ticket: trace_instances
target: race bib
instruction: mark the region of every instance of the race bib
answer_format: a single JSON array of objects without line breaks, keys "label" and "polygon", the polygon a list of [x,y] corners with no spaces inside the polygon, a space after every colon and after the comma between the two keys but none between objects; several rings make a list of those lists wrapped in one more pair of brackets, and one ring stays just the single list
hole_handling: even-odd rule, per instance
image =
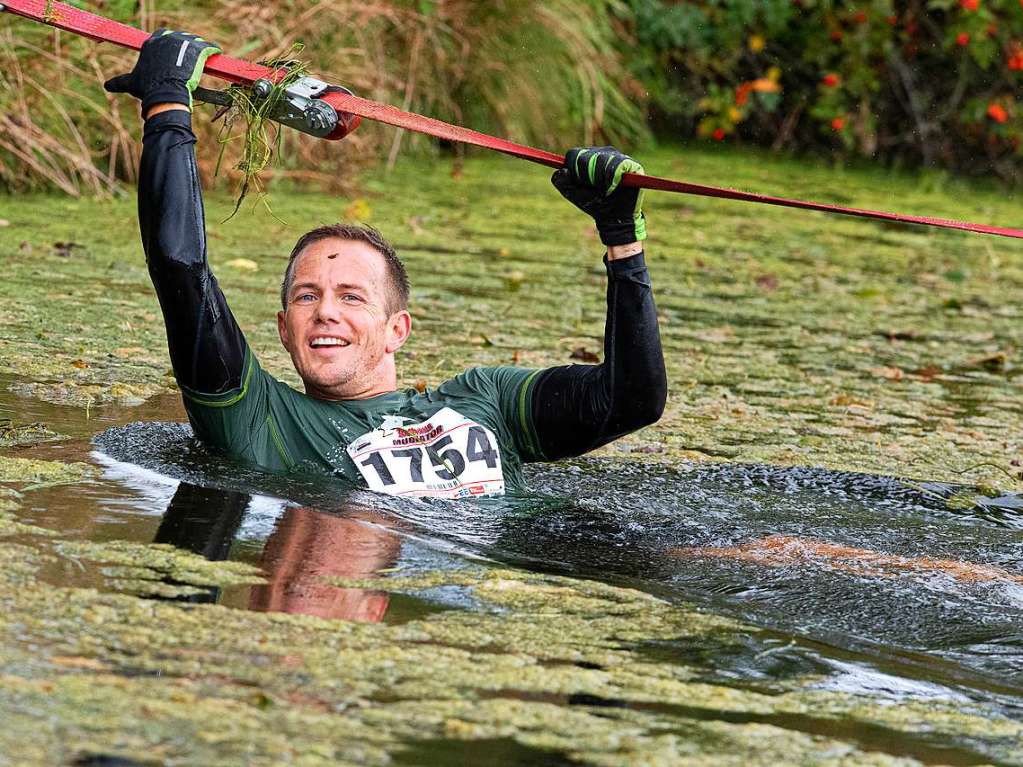
[{"label": "race bib", "polygon": [[393,495],[420,497],[460,498],[499,495],[504,494],[504,481],[498,441],[491,430],[467,418],[451,408],[443,408],[427,420],[416,424],[397,425],[386,421],[383,426],[356,439],[348,446],[347,451],[371,490]]}]

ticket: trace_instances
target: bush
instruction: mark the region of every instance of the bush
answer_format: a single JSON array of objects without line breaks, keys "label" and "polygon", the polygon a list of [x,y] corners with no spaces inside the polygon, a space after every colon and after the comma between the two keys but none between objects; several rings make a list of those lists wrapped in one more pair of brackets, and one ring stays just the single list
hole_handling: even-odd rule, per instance
[{"label": "bush", "polygon": [[995,174],[1011,182],[1021,179],[1023,113],[1014,96],[1023,81],[1023,10],[1020,0],[863,0],[857,3],[834,0],[627,0],[633,18],[629,24],[639,55],[632,60],[634,74],[649,87],[654,116],[661,128],[681,136],[696,134],[722,141],[734,137],[772,146],[854,153],[891,163],[936,166],[970,174]]}]

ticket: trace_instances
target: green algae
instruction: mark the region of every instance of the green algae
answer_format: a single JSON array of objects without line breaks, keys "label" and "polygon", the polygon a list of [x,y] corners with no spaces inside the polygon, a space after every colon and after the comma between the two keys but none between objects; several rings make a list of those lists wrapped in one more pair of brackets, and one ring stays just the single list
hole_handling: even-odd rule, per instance
[{"label": "green algae", "polygon": [[[260,584],[266,582],[258,568],[236,561],[212,561],[167,544],[142,544],[125,541],[94,542],[90,541],[59,541],[53,546],[56,553],[73,560],[84,560],[105,565],[101,571],[115,587],[135,593],[169,596],[177,586],[181,595],[201,592],[191,587],[213,586],[220,587]],[[173,583],[160,585],[166,579]]]},{"label": "green algae", "polygon": [[[640,460],[723,460],[832,468],[1021,489],[1020,468],[1013,464],[1023,448],[1017,379],[1023,345],[1023,246],[1014,241],[911,227],[890,227],[836,217],[663,194],[649,194],[649,255],[671,385],[668,405],[661,423],[604,449]],[[276,194],[275,212],[293,227],[263,214],[218,224],[233,206],[228,195],[210,194],[209,251],[236,316],[267,369],[293,384],[297,381],[275,335],[275,284],[293,242],[309,226],[337,219],[353,204],[396,243],[411,273],[416,329],[401,362],[403,383],[433,385],[471,364],[565,365],[576,350],[598,351],[603,317],[603,279],[599,244],[585,218],[564,202],[535,169],[500,158],[478,157],[454,179],[443,161],[404,160],[384,179],[368,179],[359,200],[292,192]],[[172,388],[162,324],[139,246],[133,201],[80,201],[67,208],[59,197],[21,196],[4,201],[9,226],[0,230],[0,254],[6,269],[0,292],[0,371],[24,376],[18,391],[49,400],[91,407],[110,402],[132,403]],[[1012,221],[1019,206],[1001,190],[950,182],[943,188],[919,185],[915,176],[813,166],[760,153],[669,147],[643,157],[651,172],[778,193],[844,201],[852,205],[991,221]],[[54,254],[53,241],[82,243],[67,258]],[[38,330],[70,326],[88,329],[74,336]],[[256,270],[230,269],[239,257],[256,265]],[[392,191],[415,187],[415,200]]]},{"label": "green algae", "polygon": [[[638,637],[688,637],[692,643],[754,629],[633,591],[574,579],[479,568],[402,579],[397,591],[446,586],[469,589],[486,608],[481,612],[445,611],[402,625],[348,623],[298,615],[238,611],[214,605],[185,605],[37,583],[30,576],[47,555],[31,548],[0,544],[0,667],[0,752],[20,765],[59,763],[90,753],[130,759],[211,764],[385,764],[427,741],[485,742],[497,738],[592,765],[671,764],[918,764],[908,739],[934,744],[967,743],[1003,763],[1023,763],[1023,726],[981,706],[926,702],[880,705],[873,696],[832,693],[813,688],[815,677],[771,695],[697,681],[687,666],[646,663],[632,646]],[[108,573],[137,581],[150,567],[136,564],[139,554],[114,547]],[[902,749],[893,755],[877,745],[878,732]],[[843,737],[828,734],[840,720]]]},{"label": "green algae", "polygon": [[27,485],[31,487],[75,483],[92,476],[95,472],[94,468],[88,464],[38,460],[0,456],[0,483],[10,483]]},{"label": "green algae", "polygon": [[0,419],[0,448],[35,445],[59,440],[64,438],[50,429],[45,424],[39,423],[18,424],[8,419]]},{"label": "green algae", "polygon": [[[888,699],[822,690],[818,675],[775,680],[768,691],[707,682],[706,657],[760,635],[740,622],[606,584],[483,567],[335,584],[429,596],[432,589],[460,592],[473,609],[447,609],[391,625],[343,623],[307,616],[242,612],[214,605],[161,602],[262,581],[255,568],[213,562],[163,546],[74,542],[16,519],[17,493],[0,489],[0,733],[0,754],[15,764],[70,763],[89,754],[155,763],[248,764],[386,764],[429,744],[506,742],[587,764],[904,764],[944,761],[940,747],[961,748],[971,759],[1023,765],[1023,727],[986,705]],[[1023,445],[1018,389],[1023,253],[1018,243],[831,219],[786,211],[759,211],[731,203],[648,195],[651,265],[672,386],[662,423],[604,449],[628,460],[731,460],[810,465],[1019,488],[1017,458]],[[412,273],[416,331],[401,364],[404,382],[433,384],[471,364],[553,365],[600,349],[604,278],[591,228],[530,168],[481,157],[452,180],[445,164],[401,163],[385,182],[369,180],[361,209],[396,242]],[[87,407],[137,403],[172,388],[163,330],[139,245],[133,202],[21,197],[4,200],[11,226],[0,229],[0,373],[17,375],[16,392],[50,401]],[[841,194],[850,204],[998,221],[1016,216],[1014,200],[985,189],[920,190],[911,177],[820,169],[764,156],[688,151],[679,167],[672,149],[643,158],[651,172],[809,197]],[[219,225],[233,203],[226,195],[211,195],[210,256],[244,332],[269,370],[294,383],[289,361],[276,340],[274,283],[300,231],[263,216]],[[82,465],[0,458],[0,481],[21,488],[86,478]],[[305,194],[277,194],[275,208],[282,218],[311,225],[339,218],[350,201]],[[52,560],[94,564],[104,591],[46,585],[34,573]],[[646,650],[653,643],[684,643],[688,660],[653,661]],[[59,257],[49,243],[85,239],[83,246]],[[415,185],[415,200],[391,191]]]},{"label": "green algae", "polygon": [[141,404],[150,397],[167,389],[157,384],[129,384],[116,381],[110,384],[78,383],[71,381],[59,382],[16,382],[10,386],[11,391],[22,396],[30,396],[52,404],[69,405],[88,408],[108,404],[132,406]]},{"label": "green algae", "polygon": [[21,522],[14,514],[10,512],[11,508],[17,508],[13,503],[9,508],[0,500],[0,537],[5,538],[17,536],[31,536],[52,537],[58,535],[55,531],[45,528]]}]

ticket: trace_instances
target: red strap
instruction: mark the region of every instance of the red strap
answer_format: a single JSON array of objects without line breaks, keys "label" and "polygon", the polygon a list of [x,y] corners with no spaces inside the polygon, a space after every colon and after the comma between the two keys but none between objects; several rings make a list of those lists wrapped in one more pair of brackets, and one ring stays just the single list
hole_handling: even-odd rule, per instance
[{"label": "red strap", "polygon": [[[760,203],[904,223],[920,224],[1023,239],[1023,230],[944,219],[891,213],[776,197],[678,181],[647,175],[625,174],[621,180],[624,186]],[[483,147],[552,167],[562,167],[564,156],[497,138],[489,135],[351,95],[336,93],[324,98],[338,110],[439,138]]]},{"label": "red strap", "polygon": [[[341,114],[341,128],[328,138],[341,138],[356,127],[358,118],[362,117],[451,141],[475,145],[551,167],[560,167],[564,161],[563,156],[499,138],[348,94],[334,92],[321,97]],[[776,197],[643,175],[625,174],[622,180],[624,186],[759,203],[903,223],[919,224],[1023,239],[1023,230],[944,219],[891,213]],[[138,50],[149,35],[142,30],[74,8],[63,3],[43,0],[0,0],[6,11],[100,41],[109,42]],[[279,77],[279,71],[224,55],[214,55],[207,60],[205,72],[233,83],[248,84],[257,79]]]},{"label": "red strap", "polygon": [[[44,0],[0,0],[4,10],[20,16],[102,42],[109,42],[138,51],[151,34],[137,28],[81,10],[61,2],[48,2]],[[206,63],[205,71],[214,76],[237,84],[250,84],[255,80],[275,76],[275,69],[222,55],[210,56]]]}]

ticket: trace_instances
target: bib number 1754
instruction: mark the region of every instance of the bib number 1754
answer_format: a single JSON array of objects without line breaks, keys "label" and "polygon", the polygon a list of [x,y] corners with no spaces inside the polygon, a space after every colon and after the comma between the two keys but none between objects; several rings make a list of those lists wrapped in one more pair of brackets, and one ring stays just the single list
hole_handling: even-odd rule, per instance
[{"label": "bib number 1754", "polygon": [[460,497],[502,494],[504,490],[503,476],[497,439],[491,430],[464,417],[448,407],[424,423],[388,429],[377,429],[354,441],[348,448],[348,452],[371,489],[394,495],[444,497]]}]

